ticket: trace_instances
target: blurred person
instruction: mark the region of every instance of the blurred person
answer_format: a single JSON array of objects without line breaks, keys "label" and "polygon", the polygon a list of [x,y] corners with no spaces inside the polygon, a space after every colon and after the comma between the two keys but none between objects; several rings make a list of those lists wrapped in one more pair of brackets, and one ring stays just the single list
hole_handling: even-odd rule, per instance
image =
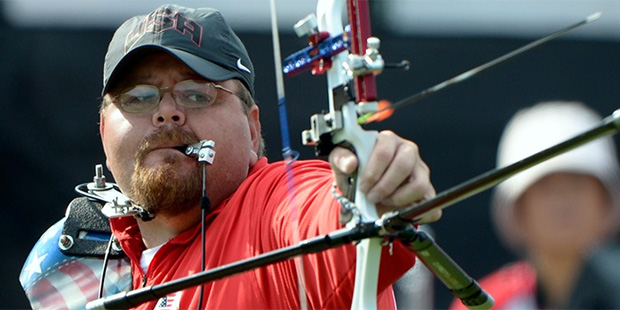
[{"label": "blurred person", "polygon": [[[496,230],[503,243],[518,256],[519,260],[503,267],[480,280],[480,285],[495,298],[495,309],[553,309],[566,308],[577,277],[588,254],[618,231],[619,171],[614,142],[611,137],[598,139],[571,151],[551,159],[516,175],[497,186],[493,194],[491,213]],[[499,144],[497,159],[497,167],[506,166],[542,150],[564,141],[596,126],[601,120],[600,116],[582,103],[554,101],[541,103],[516,113],[506,127]],[[456,299],[452,304],[451,309],[464,309],[463,305]]]}]

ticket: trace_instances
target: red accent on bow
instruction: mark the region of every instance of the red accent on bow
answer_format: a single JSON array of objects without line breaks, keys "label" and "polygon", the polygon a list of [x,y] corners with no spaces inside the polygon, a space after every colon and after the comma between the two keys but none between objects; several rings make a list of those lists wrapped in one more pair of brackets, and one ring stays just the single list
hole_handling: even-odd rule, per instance
[{"label": "red accent on bow", "polygon": [[[370,17],[368,0],[347,0],[348,16],[351,28],[351,53],[357,55],[364,55],[367,47],[367,40],[371,35]],[[370,74],[359,76],[354,79],[355,92],[356,100],[359,102],[370,102],[376,100],[376,84],[374,75]]]}]

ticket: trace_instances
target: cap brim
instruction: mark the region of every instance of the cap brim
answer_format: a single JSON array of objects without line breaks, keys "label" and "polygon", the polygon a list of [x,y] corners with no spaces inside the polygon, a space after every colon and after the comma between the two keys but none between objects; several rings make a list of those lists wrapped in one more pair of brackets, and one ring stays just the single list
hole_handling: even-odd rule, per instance
[{"label": "cap brim", "polygon": [[182,50],[156,45],[142,45],[130,51],[123,56],[113,70],[105,84],[102,93],[102,97],[107,92],[112,81],[116,79],[120,72],[122,72],[137,58],[144,57],[155,52],[161,51],[166,52],[178,59],[197,73],[208,80],[217,81],[222,81],[234,78],[238,78],[238,74],[232,71],[226,69],[210,61]]}]

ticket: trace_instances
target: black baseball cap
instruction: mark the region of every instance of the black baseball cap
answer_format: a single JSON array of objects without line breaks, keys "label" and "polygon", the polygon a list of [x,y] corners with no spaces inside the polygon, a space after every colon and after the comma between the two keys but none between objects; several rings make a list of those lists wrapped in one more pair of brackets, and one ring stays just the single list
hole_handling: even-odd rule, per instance
[{"label": "black baseball cap", "polygon": [[130,18],[117,29],[110,43],[105,57],[102,96],[106,93],[109,86],[123,68],[139,57],[154,51],[165,51],[176,57],[196,72],[205,78],[214,81],[221,81],[235,78],[242,82],[254,96],[254,69],[250,58],[243,44],[226,22],[219,11],[211,8],[188,8],[176,5],[163,5],[147,15],[141,15]]}]

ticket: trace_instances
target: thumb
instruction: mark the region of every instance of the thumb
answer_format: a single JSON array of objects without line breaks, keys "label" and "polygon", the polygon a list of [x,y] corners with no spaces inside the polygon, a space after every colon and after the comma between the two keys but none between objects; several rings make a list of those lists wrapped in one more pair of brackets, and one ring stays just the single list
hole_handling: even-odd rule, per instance
[{"label": "thumb", "polygon": [[346,197],[351,197],[350,192],[353,188],[351,187],[352,183],[350,177],[356,170],[358,166],[358,160],[353,152],[345,148],[337,147],[330,153],[329,158],[330,163],[336,185]]},{"label": "thumb", "polygon": [[345,148],[339,147],[335,147],[329,155],[329,161],[332,169],[336,176],[349,175],[353,174],[357,168],[358,162],[356,155],[351,151]]}]

